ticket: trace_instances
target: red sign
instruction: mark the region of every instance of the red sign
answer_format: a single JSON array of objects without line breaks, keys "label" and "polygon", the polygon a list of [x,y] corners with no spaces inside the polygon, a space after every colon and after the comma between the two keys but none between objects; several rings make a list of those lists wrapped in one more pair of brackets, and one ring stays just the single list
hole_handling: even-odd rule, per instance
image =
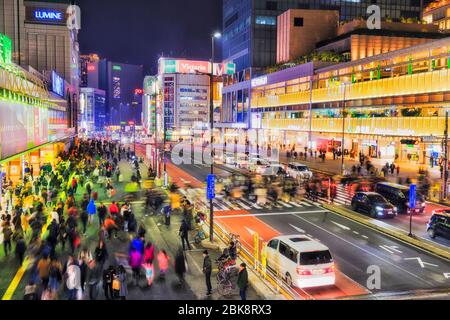
[{"label": "red sign", "polygon": [[88,72],[92,72],[96,70],[96,69],[95,65],[91,65],[91,64],[87,66],[87,68]]},{"label": "red sign", "polygon": [[210,67],[210,63],[205,61],[195,61],[181,60],[177,60],[177,68],[179,73],[197,73],[195,72],[204,73],[211,73]]},{"label": "red sign", "polygon": [[144,90],[142,89],[135,89],[135,94],[138,95],[142,95],[144,92]]},{"label": "red sign", "polygon": [[130,126],[134,125],[134,122],[133,121],[129,121],[128,123]]}]

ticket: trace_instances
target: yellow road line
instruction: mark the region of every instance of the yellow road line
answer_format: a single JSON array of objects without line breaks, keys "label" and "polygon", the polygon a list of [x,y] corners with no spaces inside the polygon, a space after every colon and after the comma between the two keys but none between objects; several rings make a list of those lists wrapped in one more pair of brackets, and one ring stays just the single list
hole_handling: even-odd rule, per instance
[{"label": "yellow road line", "polygon": [[29,258],[27,257],[24,261],[22,265],[17,272],[13,279],[4,295],[3,294],[2,300],[11,300],[11,299],[15,292],[30,262]]},{"label": "yellow road line", "polygon": [[[15,275],[8,288],[4,295],[3,294],[2,300],[11,300],[11,299],[15,292],[27,269],[30,263],[30,258],[26,257],[22,265],[18,270]],[[43,226],[40,237],[42,238],[46,231],[50,223],[48,220],[47,223]]]}]

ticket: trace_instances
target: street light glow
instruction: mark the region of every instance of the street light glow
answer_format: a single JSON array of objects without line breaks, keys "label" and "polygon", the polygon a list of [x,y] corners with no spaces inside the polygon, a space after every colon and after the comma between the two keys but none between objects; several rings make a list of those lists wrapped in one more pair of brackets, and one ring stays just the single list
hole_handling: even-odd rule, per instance
[{"label": "street light glow", "polygon": [[215,32],[213,36],[214,38],[218,39],[222,37],[222,34],[219,32]]}]

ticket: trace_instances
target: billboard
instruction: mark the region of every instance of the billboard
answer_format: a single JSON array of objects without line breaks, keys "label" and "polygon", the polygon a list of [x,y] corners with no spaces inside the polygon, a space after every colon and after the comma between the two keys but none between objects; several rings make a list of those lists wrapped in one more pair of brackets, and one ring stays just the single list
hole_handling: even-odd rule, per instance
[{"label": "billboard", "polygon": [[0,101],[0,159],[6,158],[48,142],[48,109],[27,105],[12,101]]},{"label": "billboard", "polygon": [[65,90],[64,79],[58,75],[55,71],[52,71],[52,92],[62,97],[64,97]]},{"label": "billboard", "polygon": [[0,34],[0,64],[10,64],[12,61],[12,40],[8,37],[6,35]]},{"label": "billboard", "polygon": [[[179,59],[169,59],[161,58],[159,61],[159,74],[180,73],[186,74],[191,73],[198,73],[211,74],[211,63],[207,61],[199,61]],[[213,71],[215,76],[221,76],[225,74],[233,74],[236,68],[234,63],[214,63]]]},{"label": "billboard", "polygon": [[45,24],[60,25],[67,25],[67,14],[65,9],[50,8],[34,7],[26,7],[26,22]]}]

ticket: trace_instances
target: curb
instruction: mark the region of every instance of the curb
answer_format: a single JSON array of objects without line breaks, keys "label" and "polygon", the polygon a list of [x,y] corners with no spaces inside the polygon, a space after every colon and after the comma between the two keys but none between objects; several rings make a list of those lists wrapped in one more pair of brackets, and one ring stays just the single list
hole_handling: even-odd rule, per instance
[{"label": "curb", "polygon": [[400,232],[381,227],[374,224],[369,221],[364,217],[357,216],[354,212],[347,209],[341,208],[332,205],[325,204],[321,205],[326,209],[345,217],[358,223],[362,224],[382,233],[427,252],[431,253],[447,260],[450,260],[450,251],[445,250],[425,242],[416,238],[409,237],[406,232]]}]

